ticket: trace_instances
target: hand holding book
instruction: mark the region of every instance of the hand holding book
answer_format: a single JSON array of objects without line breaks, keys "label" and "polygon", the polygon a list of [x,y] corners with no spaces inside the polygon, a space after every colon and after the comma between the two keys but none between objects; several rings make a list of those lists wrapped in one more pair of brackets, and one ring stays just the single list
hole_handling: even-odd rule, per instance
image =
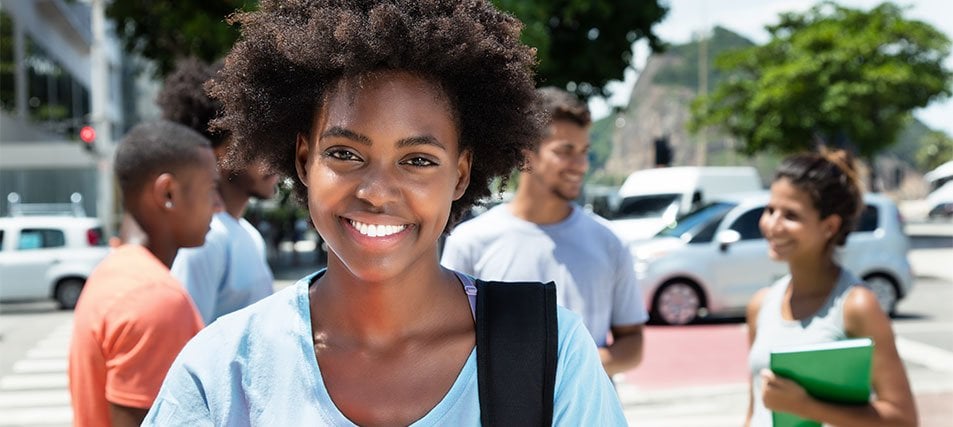
[{"label": "hand holding book", "polygon": [[866,404],[870,397],[871,373],[871,363],[873,344],[869,338],[864,338],[792,347],[772,351],[770,362],[771,372],[763,372],[764,384],[764,404],[774,411],[773,418],[774,426],[821,426],[817,422],[804,419],[792,414],[796,408],[803,408],[810,398],[838,404]]}]

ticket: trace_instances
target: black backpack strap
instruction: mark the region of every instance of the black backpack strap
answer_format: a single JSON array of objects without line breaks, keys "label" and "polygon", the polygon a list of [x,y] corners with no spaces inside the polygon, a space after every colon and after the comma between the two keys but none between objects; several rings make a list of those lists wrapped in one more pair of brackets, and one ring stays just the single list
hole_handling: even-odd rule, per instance
[{"label": "black backpack strap", "polygon": [[558,337],[555,287],[553,283],[540,283],[486,282],[477,280],[476,327],[479,393],[482,426],[552,426],[553,407]]}]

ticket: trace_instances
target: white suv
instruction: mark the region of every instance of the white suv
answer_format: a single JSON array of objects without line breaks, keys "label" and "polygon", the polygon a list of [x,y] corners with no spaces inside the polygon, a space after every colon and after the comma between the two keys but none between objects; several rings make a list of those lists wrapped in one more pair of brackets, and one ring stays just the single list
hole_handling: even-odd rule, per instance
[{"label": "white suv", "polygon": [[[637,278],[645,294],[646,304],[654,321],[666,324],[686,324],[706,315],[743,314],[748,301],[756,291],[773,283],[787,273],[787,265],[769,259],[766,241],[761,234],[758,223],[769,196],[768,191],[722,197],[688,214],[645,243],[631,247]],[[902,230],[902,221],[896,205],[887,197],[869,193],[865,198],[866,208],[858,222],[856,230],[849,234],[847,244],[838,254],[844,266],[866,282],[876,294],[886,313],[893,313],[898,301],[909,293],[913,283],[913,274],[908,261],[909,240]]]},{"label": "white suv", "polygon": [[97,218],[62,216],[16,216],[0,218],[0,300],[5,301],[54,298],[64,310],[74,307],[87,278],[96,265],[106,256],[108,250],[100,222]]}]

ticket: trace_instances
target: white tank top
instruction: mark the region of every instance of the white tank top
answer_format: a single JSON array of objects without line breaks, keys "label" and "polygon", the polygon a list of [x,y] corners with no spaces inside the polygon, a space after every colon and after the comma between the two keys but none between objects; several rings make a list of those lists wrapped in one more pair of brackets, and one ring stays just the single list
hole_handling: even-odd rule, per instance
[{"label": "white tank top", "polygon": [[847,270],[841,267],[841,273],[835,286],[825,303],[811,316],[798,320],[786,320],[781,317],[781,306],[784,294],[790,282],[790,275],[783,277],[773,285],[765,296],[757,317],[757,332],[749,353],[749,367],[753,388],[753,409],[751,426],[772,426],[771,411],[765,408],[761,398],[762,394],[760,373],[761,369],[769,367],[770,353],[772,349],[788,346],[836,341],[847,338],[844,328],[844,303],[851,287],[864,283]]}]

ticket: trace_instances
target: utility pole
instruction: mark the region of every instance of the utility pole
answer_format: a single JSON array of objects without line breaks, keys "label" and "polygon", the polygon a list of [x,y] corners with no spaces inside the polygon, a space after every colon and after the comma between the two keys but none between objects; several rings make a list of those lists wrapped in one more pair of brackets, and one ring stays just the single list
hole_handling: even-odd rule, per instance
[{"label": "utility pole", "polygon": [[[698,62],[698,96],[702,96],[707,95],[708,89],[708,40],[710,37],[706,28],[699,32],[698,44],[699,48]],[[698,142],[696,148],[696,160],[699,166],[705,166],[707,162],[707,133],[706,129],[702,129],[698,134]]]},{"label": "utility pole", "polygon": [[104,0],[91,0],[91,19],[92,41],[90,48],[91,78],[91,122],[96,131],[96,145],[93,153],[96,158],[98,176],[97,181],[97,216],[102,220],[106,236],[113,236],[115,230],[112,156],[114,149],[112,138],[112,123],[110,119],[108,110],[109,92],[109,69],[106,53]]}]

